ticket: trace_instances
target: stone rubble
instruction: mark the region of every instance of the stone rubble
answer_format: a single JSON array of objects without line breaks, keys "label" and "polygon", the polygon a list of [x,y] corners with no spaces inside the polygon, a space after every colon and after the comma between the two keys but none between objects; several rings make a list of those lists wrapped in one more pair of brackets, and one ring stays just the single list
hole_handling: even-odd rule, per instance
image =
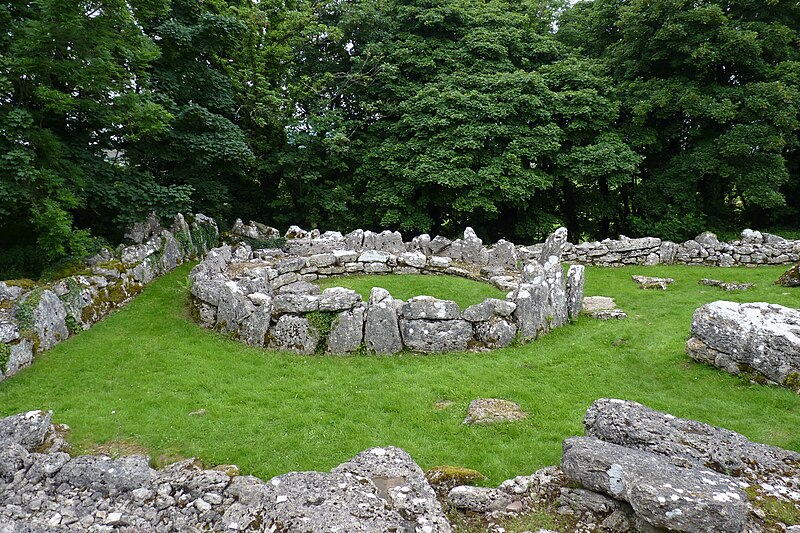
[{"label": "stone rubble", "polygon": [[675,281],[673,278],[664,278],[636,275],[635,275],[631,279],[638,284],[639,288],[649,290],[649,289],[664,290]]},{"label": "stone rubble", "polygon": [[703,278],[697,282],[698,284],[706,286],[714,286],[726,291],[746,291],[756,286],[752,283],[745,283],[725,282],[721,280]]},{"label": "stone rubble", "polygon": [[91,532],[129,531],[162,533],[196,531],[281,531],[289,533],[401,531],[419,533],[450,533],[452,529],[432,489],[421,470],[407,453],[396,447],[370,448],[327,473],[317,472],[293,472],[264,481],[251,476],[240,476],[235,466],[227,465],[205,470],[194,458],[175,463],[161,470],[150,469],[146,457],[69,456],[63,440],[53,445],[56,429],[51,422],[52,412],[33,411],[0,420],[0,531],[5,533],[82,531]]}]

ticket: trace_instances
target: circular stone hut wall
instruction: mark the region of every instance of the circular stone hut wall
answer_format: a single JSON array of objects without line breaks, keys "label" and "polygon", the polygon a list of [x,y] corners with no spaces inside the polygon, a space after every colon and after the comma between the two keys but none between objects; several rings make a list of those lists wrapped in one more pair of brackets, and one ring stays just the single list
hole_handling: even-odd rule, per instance
[{"label": "circular stone hut wall", "polygon": [[[194,315],[200,324],[232,335],[248,344],[307,354],[320,353],[342,354],[365,350],[369,353],[392,354],[405,350],[427,353],[498,348],[510,345],[515,339],[526,342],[575,318],[580,311],[583,286],[583,266],[573,265],[565,278],[560,256],[567,236],[563,227],[548,238],[537,259],[520,258],[514,244],[503,241],[486,248],[469,227],[465,231],[465,238],[454,241],[422,235],[405,244],[398,232],[371,233],[358,230],[345,236],[337,232],[309,233],[294,227],[288,231],[283,249],[254,249],[245,242],[215,248],[190,274]],[[431,274],[455,275],[488,282],[509,293],[505,300],[491,298],[462,310],[455,302],[420,295],[405,302],[394,298],[386,289],[374,287],[367,302],[354,290],[338,287],[323,290],[309,282],[325,277],[360,273]],[[237,231],[251,233],[259,229],[240,225]]]}]

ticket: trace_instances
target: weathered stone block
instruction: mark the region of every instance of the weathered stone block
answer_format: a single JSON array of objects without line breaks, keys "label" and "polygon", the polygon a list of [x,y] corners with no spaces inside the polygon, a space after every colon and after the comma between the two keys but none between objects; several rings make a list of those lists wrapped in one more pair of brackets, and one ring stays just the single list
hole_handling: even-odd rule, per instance
[{"label": "weathered stone block", "polygon": [[472,326],[469,322],[461,320],[410,320],[405,318],[400,320],[400,326],[403,342],[406,347],[414,351],[429,353],[455,351],[463,351],[467,349],[469,342],[473,340],[473,333]]}]

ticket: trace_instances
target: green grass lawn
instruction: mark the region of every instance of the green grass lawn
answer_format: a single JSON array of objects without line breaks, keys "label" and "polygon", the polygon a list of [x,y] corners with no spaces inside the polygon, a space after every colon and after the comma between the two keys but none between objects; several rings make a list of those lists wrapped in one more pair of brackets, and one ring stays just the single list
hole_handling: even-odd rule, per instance
[{"label": "green grass lawn", "polygon": [[[730,269],[683,267],[587,268],[586,295],[612,295],[631,318],[623,321],[602,322],[584,318],[528,345],[491,352],[418,356],[301,356],[252,349],[192,324],[187,311],[187,265],[151,284],[134,302],[91,329],[55,347],[13,378],[0,383],[0,416],[39,408],[55,410],[54,419],[72,426],[71,441],[80,451],[105,442],[142,446],[154,457],[199,457],[209,465],[234,462],[245,473],[266,478],[293,470],[327,470],[372,445],[397,445],[407,450],[423,468],[444,464],[467,466],[483,472],[489,485],[560,461],[562,438],[583,433],[582,416],[592,401],[600,397],[628,398],[674,414],[733,429],[754,440],[800,451],[800,396],[781,388],[752,385],[712,368],[694,363],[683,352],[693,310],[712,300],[765,301],[800,307],[800,291],[770,285],[786,268]],[[497,397],[517,401],[531,416],[520,423],[468,428],[461,424],[468,403],[476,397]],[[676,282],[667,292],[639,290],[629,277],[634,273],[675,277]],[[753,291],[732,294],[696,284],[702,276],[758,284]],[[439,399],[454,402],[440,411],[433,406]],[[206,409],[206,416],[188,416],[197,409]],[[422,281],[438,282],[445,278],[430,277]]]},{"label": "green grass lawn", "polygon": [[426,295],[455,301],[462,310],[470,306],[481,302],[488,298],[506,299],[506,293],[489,284],[458,277],[438,275],[413,275],[359,275],[325,278],[317,282],[322,289],[333,287],[343,287],[356,290],[366,302],[373,287],[381,287],[389,291],[393,297],[404,300],[421,295]]}]

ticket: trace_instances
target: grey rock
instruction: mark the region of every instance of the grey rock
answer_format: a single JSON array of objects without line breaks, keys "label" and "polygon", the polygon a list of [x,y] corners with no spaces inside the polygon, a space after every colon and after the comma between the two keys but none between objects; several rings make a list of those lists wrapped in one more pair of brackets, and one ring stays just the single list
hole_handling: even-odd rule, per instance
[{"label": "grey rock", "polygon": [[661,239],[657,238],[649,237],[638,238],[632,239],[621,235],[619,240],[607,240],[603,241],[605,245],[610,252],[635,252],[641,254],[646,253],[652,250],[658,249],[662,243]]},{"label": "grey rock", "polygon": [[400,334],[397,312],[395,308],[395,301],[386,289],[374,287],[371,292],[366,317],[364,340],[367,350],[380,354],[393,354],[401,351],[403,346]]},{"label": "grey rock", "polygon": [[489,280],[492,285],[503,291],[510,291],[518,287],[518,279],[512,276],[492,276]]},{"label": "grey rock", "polygon": [[462,423],[467,425],[480,424],[490,424],[500,422],[511,422],[527,418],[528,415],[522,410],[518,404],[504,399],[486,398],[480,398],[472,401],[468,408],[466,416]]},{"label": "grey rock", "polygon": [[255,346],[264,346],[266,335],[269,329],[272,312],[271,297],[264,295],[267,300],[262,300],[260,304],[256,306],[255,310],[243,321],[239,330],[239,337],[247,344]]},{"label": "grey rock", "polygon": [[544,264],[545,278],[547,281],[549,290],[547,303],[548,321],[548,327],[551,329],[561,326],[568,322],[567,297],[567,291],[566,282],[564,278],[564,272],[560,260],[552,256]]},{"label": "grey rock", "polygon": [[251,246],[245,242],[240,242],[232,246],[232,260],[238,262],[246,262],[252,259],[253,255]]},{"label": "grey rock", "polygon": [[273,298],[273,312],[277,315],[288,313],[292,313],[301,314],[318,311],[320,307],[321,296],[305,294],[289,293],[278,293]]},{"label": "grey rock", "polygon": [[800,310],[762,302],[743,304],[725,301],[717,301],[705,305],[696,310],[692,318],[691,337],[687,343],[687,353],[698,361],[716,366],[731,373],[753,372],[762,376],[771,382],[800,389],[800,325]]},{"label": "grey rock", "polygon": [[353,290],[340,287],[329,288],[324,290],[319,301],[319,311],[324,312],[331,312],[349,310],[362,301],[361,295]]},{"label": "grey rock", "polygon": [[549,331],[548,309],[549,287],[543,275],[532,278],[532,283],[521,283],[518,289],[513,296],[513,301],[517,306],[513,315],[523,340],[535,339],[536,337]]},{"label": "grey rock", "polygon": [[172,270],[182,263],[183,259],[183,251],[180,244],[169,231],[164,230],[161,235],[163,242],[160,257],[157,262],[157,266],[159,273],[165,273]]},{"label": "grey rock", "polygon": [[364,231],[360,229],[357,229],[345,235],[346,249],[360,251],[362,248],[364,240]]},{"label": "grey rock", "polygon": [[776,284],[781,286],[788,287],[796,287],[800,286],[800,263],[790,268],[776,280]]},{"label": "grey rock", "polygon": [[272,302],[272,297],[268,294],[260,292],[255,292],[253,293],[247,294],[247,298],[256,306],[264,306],[268,305],[271,306]]},{"label": "grey rock", "polygon": [[443,270],[449,267],[451,263],[451,258],[447,257],[433,256],[429,260],[428,265],[431,269],[438,270]]},{"label": "grey rock", "polygon": [[488,321],[495,315],[506,317],[510,316],[516,308],[516,304],[512,302],[493,298],[489,298],[478,304],[474,304],[463,311],[462,316],[463,319],[471,322],[477,322]]},{"label": "grey rock", "polygon": [[492,267],[498,267],[509,270],[517,270],[519,258],[514,244],[505,240],[501,239],[490,248],[488,252],[488,261],[487,266]]},{"label": "grey rock", "polygon": [[412,319],[402,318],[400,322],[403,343],[410,350],[426,353],[433,353],[453,351],[465,351],[473,338],[473,331],[471,323],[463,320],[442,320]]},{"label": "grey rock", "polygon": [[375,236],[374,249],[377,251],[382,251],[394,254],[402,253],[406,251],[402,236],[399,232],[386,230]]},{"label": "grey rock", "polygon": [[276,292],[279,294],[285,294],[290,293],[294,294],[315,295],[321,295],[321,290],[319,286],[305,281],[296,281],[279,287]]},{"label": "grey rock", "polygon": [[23,368],[28,366],[32,363],[34,354],[33,351],[33,342],[28,339],[23,339],[18,342],[11,345],[9,358],[4,370],[2,369],[6,377],[14,374]]},{"label": "grey rock", "polygon": [[[39,345],[41,350],[46,350],[51,348],[56,344],[70,336],[65,321],[67,313],[63,304],[56,294],[49,290],[45,290],[40,293],[39,302],[33,309],[32,316],[32,322],[33,330],[39,339]],[[28,292],[28,296],[23,296],[20,302],[25,302],[32,295]]]},{"label": "grey rock", "polygon": [[417,296],[412,298],[402,306],[402,315],[405,319],[412,320],[420,319],[437,320],[449,320],[458,319],[460,312],[459,307],[454,301],[446,300],[440,300],[430,296]]},{"label": "grey rock", "polygon": [[319,340],[319,332],[312,326],[306,318],[292,315],[282,315],[274,326],[267,332],[268,347],[277,350],[283,350],[295,352],[303,354],[311,354],[315,353]]},{"label": "grey rock", "polygon": [[0,444],[5,445],[13,443],[21,446],[27,450],[32,451],[43,444],[51,426],[52,411],[33,410],[26,413],[9,416],[0,420]]},{"label": "grey rock", "polygon": [[354,352],[361,346],[364,336],[364,326],[366,310],[366,305],[362,303],[350,310],[338,314],[336,319],[334,319],[327,341],[327,353],[339,354]]},{"label": "grey rock", "polygon": [[412,239],[410,247],[411,251],[418,251],[427,256],[432,253],[430,246],[431,238],[429,234],[422,234],[417,236]]},{"label": "grey rock", "polygon": [[538,259],[539,263],[543,265],[548,261],[551,256],[556,256],[559,262],[560,262],[563,250],[567,242],[567,231],[565,227],[560,227],[548,237],[542,247],[542,250]]},{"label": "grey rock", "polygon": [[324,253],[322,254],[315,254],[308,257],[307,263],[309,267],[327,267],[336,264],[336,256],[332,253]]},{"label": "grey rock", "polygon": [[584,420],[586,434],[613,443],[662,455],[679,464],[707,467],[721,473],[746,477],[751,480],[770,473],[788,475],[795,474],[800,463],[800,453],[752,442],[735,432],[696,421],[679,418],[669,414],[651,409],[637,402],[603,398],[594,402],[587,411]]},{"label": "grey rock", "polygon": [[346,265],[347,263],[351,263],[358,260],[359,253],[351,249],[349,250],[335,250],[332,252],[336,260],[335,264],[342,266]]},{"label": "grey rock", "polygon": [[431,254],[438,255],[451,245],[452,241],[442,236],[437,236],[430,240],[428,244],[428,249],[429,247]]},{"label": "grey rock", "polygon": [[371,250],[367,249],[360,254],[357,261],[364,263],[387,263],[392,255],[385,251]]},{"label": "grey rock", "polygon": [[517,327],[514,323],[510,322],[505,319],[498,316],[494,316],[489,321],[473,323],[475,340],[488,348],[500,348],[508,346],[516,339]]},{"label": "grey rock", "polygon": [[69,460],[56,475],[54,479],[56,485],[63,483],[78,489],[88,489],[99,492],[105,495],[114,495],[131,491],[146,485],[155,478],[155,471],[148,466],[147,458],[142,456],[129,456],[114,460],[107,457],[81,456]]},{"label": "grey rock", "polygon": [[464,236],[461,253],[462,259],[466,262],[479,266],[486,266],[489,261],[489,253],[483,246],[483,241],[479,238],[471,227],[466,227],[464,231]]},{"label": "grey rock", "polygon": [[748,229],[744,229],[741,234],[741,242],[744,244],[763,244],[763,236],[761,232]]},{"label": "grey rock", "polygon": [[280,260],[276,263],[275,267],[279,275],[280,275],[292,272],[298,272],[307,266],[306,259],[302,257],[288,257]]},{"label": "grey rock", "polygon": [[20,337],[19,329],[18,325],[14,322],[0,319],[0,344],[5,344],[15,340]]},{"label": "grey rock", "polygon": [[747,496],[732,478],[704,468],[685,468],[673,465],[666,457],[609,443],[590,437],[574,437],[565,440],[561,468],[570,478],[588,488],[629,502],[636,514],[653,526],[675,531],[690,532],[718,531],[723,532],[742,532],[748,515]]},{"label": "grey rock", "polygon": [[191,290],[192,295],[207,303],[218,306],[223,285],[223,282],[219,280],[197,280],[191,284]]},{"label": "grey rock", "polygon": [[653,289],[664,290],[675,281],[673,278],[665,278],[635,275],[631,278],[643,289]]},{"label": "grey rock", "polygon": [[698,284],[708,286],[714,286],[726,291],[743,291],[751,289],[755,286],[753,283],[745,283],[725,282],[721,280],[703,278],[698,281]]},{"label": "grey rock", "polygon": [[228,331],[236,331],[239,324],[252,314],[255,309],[255,307],[232,280],[222,284],[220,291],[219,302],[217,309],[217,319],[216,326]]},{"label": "grey rock", "polygon": [[448,499],[455,508],[466,512],[481,513],[485,513],[494,511],[505,510],[508,505],[512,503],[512,498],[506,493],[494,488],[467,486],[456,486],[448,494]]},{"label": "grey rock", "polygon": [[[29,454],[26,448],[15,442],[0,440],[0,470],[0,495],[2,495],[2,487],[3,483],[12,483],[18,472],[24,472],[26,463],[29,463]],[[2,420],[0,420],[0,431],[1,429]]]},{"label": "grey rock", "polygon": [[404,265],[416,268],[422,268],[426,266],[427,262],[427,258],[425,254],[420,251],[415,252],[407,252],[403,253],[398,256],[398,265]]},{"label": "grey rock", "polygon": [[7,283],[0,281],[0,301],[5,300],[16,300],[24,293],[22,287],[12,285],[8,285]]},{"label": "grey rock", "polygon": [[137,244],[141,244],[154,234],[161,229],[157,214],[152,211],[144,222],[135,223],[125,232],[124,237]]},{"label": "grey rock", "polygon": [[583,292],[585,277],[585,267],[582,265],[571,265],[568,270],[567,276],[566,299],[567,313],[570,320],[576,320],[578,317],[583,307]]},{"label": "grey rock", "polygon": [[422,470],[404,450],[396,447],[380,447],[366,450],[357,455],[352,459],[336,467],[332,472],[351,475],[369,480],[377,487],[379,497],[387,501],[390,507],[398,511],[410,524],[412,530],[422,532],[426,531],[448,533],[452,530],[444,514],[433,490],[430,486]]}]

